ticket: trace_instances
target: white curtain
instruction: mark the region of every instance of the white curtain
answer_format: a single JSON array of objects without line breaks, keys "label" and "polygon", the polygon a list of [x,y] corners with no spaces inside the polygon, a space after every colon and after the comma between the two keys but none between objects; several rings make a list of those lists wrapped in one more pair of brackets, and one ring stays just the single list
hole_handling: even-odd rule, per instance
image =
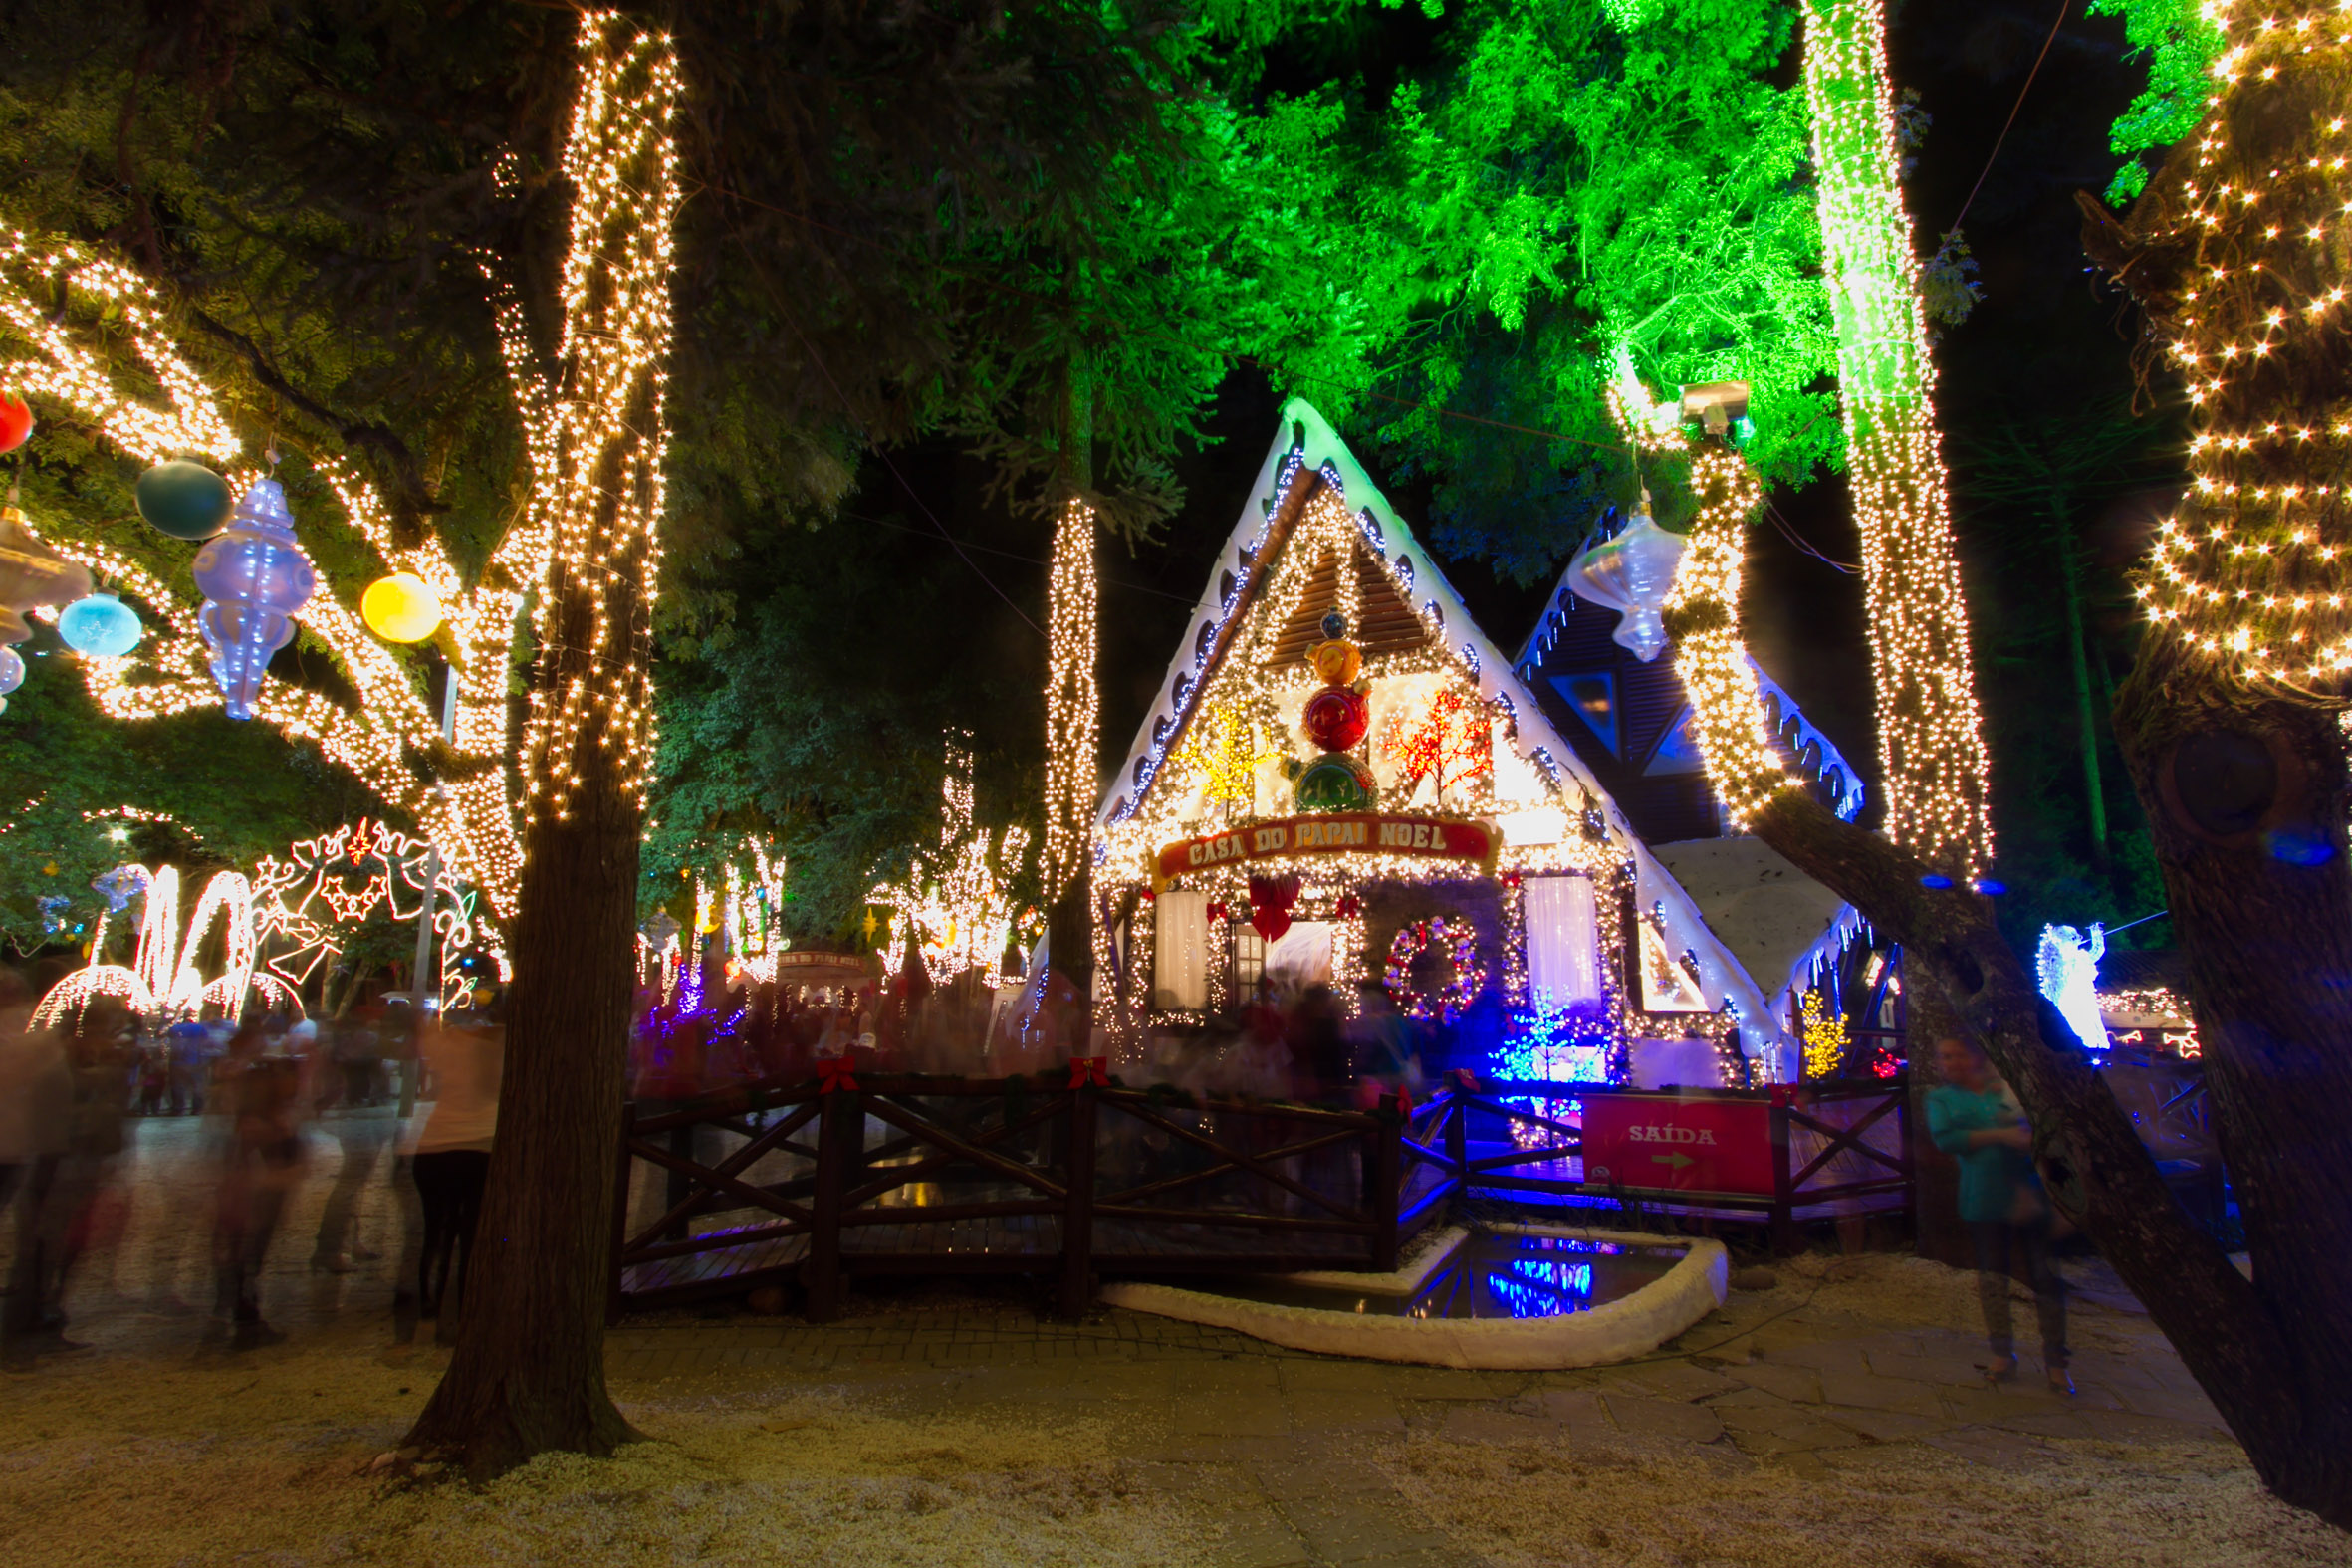
[{"label": "white curtain", "polygon": [[1602,995],[1596,900],[1592,880],[1581,876],[1527,877],[1523,884],[1529,982],[1533,999],[1540,1010],[1556,1011],[1578,1002],[1597,1001]]},{"label": "white curtain", "polygon": [[1209,938],[1206,893],[1199,891],[1169,890],[1158,895],[1155,906],[1152,1006],[1162,1009],[1199,1009],[1207,1008]]}]

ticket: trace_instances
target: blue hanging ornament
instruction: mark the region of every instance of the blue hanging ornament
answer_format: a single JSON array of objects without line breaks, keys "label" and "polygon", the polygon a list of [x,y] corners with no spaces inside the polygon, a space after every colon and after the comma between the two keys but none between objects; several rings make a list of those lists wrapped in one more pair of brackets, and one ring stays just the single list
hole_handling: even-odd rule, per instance
[{"label": "blue hanging ornament", "polygon": [[0,712],[4,712],[7,706],[6,697],[19,689],[26,675],[26,666],[15,648],[0,642]]},{"label": "blue hanging ornament", "polygon": [[61,639],[76,652],[91,656],[115,657],[130,653],[143,636],[143,627],[135,612],[111,593],[95,592],[69,605],[60,615],[57,623]]},{"label": "blue hanging ornament", "polygon": [[256,481],[236,506],[228,530],[206,544],[192,562],[192,575],[206,599],[198,621],[212,651],[211,670],[231,719],[251,719],[271,656],[292,638],[291,616],[307,602],[317,587],[316,572],[296,541],[282,488],[274,479]]}]

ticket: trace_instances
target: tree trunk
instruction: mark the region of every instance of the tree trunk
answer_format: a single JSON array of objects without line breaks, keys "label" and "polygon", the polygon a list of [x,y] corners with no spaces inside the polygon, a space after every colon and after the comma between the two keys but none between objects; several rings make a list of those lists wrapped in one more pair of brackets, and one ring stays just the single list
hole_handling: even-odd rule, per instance
[{"label": "tree trunk", "polygon": [[2352,1343],[2344,1334],[2343,1308],[2352,1296],[2352,879],[2346,876],[2347,780],[2343,737],[2329,714],[2295,700],[2254,703],[2221,690],[2168,639],[2152,638],[2117,697],[2117,736],[2149,821],[2177,938],[2189,961],[2207,1086],[2221,1153],[2240,1207],[2260,1314],[2280,1338],[2287,1368],[2264,1395],[2276,1405],[2279,1430],[2261,1451],[2245,1440],[2265,1480],[2282,1496],[2352,1527]]},{"label": "tree trunk", "polygon": [[[409,1438],[485,1478],[552,1448],[604,1456],[632,1435],[605,1391],[601,1342],[609,1290],[611,1203],[635,966],[642,777],[650,749],[651,612],[664,443],[663,367],[669,343],[668,259],[677,198],[670,125],[677,84],[671,44],[612,13],[584,13],[579,104],[564,161],[575,188],[561,358],[549,384],[524,399],[536,477],[532,514],[500,552],[511,567],[529,566],[539,598],[525,777],[529,796],[500,1107],[454,1360]],[[527,355],[527,345],[508,341],[510,360]]]},{"label": "tree trunk", "polygon": [[[2118,1104],[2078,1049],[2052,1050],[2043,1042],[2072,1036],[2032,984],[1994,921],[1990,901],[1963,889],[1923,888],[1924,864],[1873,834],[1840,820],[1801,792],[1788,789],[1751,819],[1757,836],[1851,903],[1876,927],[1902,943],[1915,986],[1940,981],[1959,1017],[2017,1094],[2034,1128],[2037,1156],[2059,1207],[2084,1228],[2170,1340],[2275,1493],[2341,1524],[2352,1525],[2352,1497],[2341,1482],[2348,1463],[2344,1362],[2298,1353],[2304,1331],[2324,1333],[2334,1358],[2348,1355],[2335,1310],[2342,1292],[2302,1296],[2309,1309],[2280,1308],[2310,1275],[2302,1269],[2258,1292],[2179,1206]],[[2313,1200],[2326,1193],[2326,1214],[2308,1216],[2299,1242],[2338,1232],[2352,1207],[2340,1118],[2322,1142],[2303,1146],[2312,1169],[2295,1186]],[[2216,1110],[2226,1128],[2237,1107],[2218,1098]],[[2352,1251],[2332,1245],[2328,1258],[2340,1268]]]},{"label": "tree trunk", "polygon": [[608,1286],[611,1214],[605,1208],[620,1131],[640,830],[636,809],[605,764],[603,784],[565,818],[543,817],[526,829],[527,867],[514,934],[515,982],[510,989],[505,1064],[487,1188],[463,1291],[461,1334],[452,1365],[406,1441],[457,1460],[475,1478],[491,1476],[550,1449],[606,1456],[633,1435],[605,1391],[602,1341]]}]

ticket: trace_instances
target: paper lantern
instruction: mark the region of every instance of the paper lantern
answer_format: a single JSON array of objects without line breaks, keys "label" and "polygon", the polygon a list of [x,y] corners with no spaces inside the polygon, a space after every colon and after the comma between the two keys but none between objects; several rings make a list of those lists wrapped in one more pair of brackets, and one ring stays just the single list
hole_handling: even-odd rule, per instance
[{"label": "paper lantern", "polygon": [[136,506],[142,518],[160,532],[177,539],[194,542],[212,538],[224,529],[232,512],[232,497],[225,479],[202,465],[185,459],[158,463],[141,474],[135,486]]},{"label": "paper lantern", "polygon": [[205,545],[192,563],[192,576],[206,597],[198,624],[212,652],[211,671],[231,719],[251,719],[271,656],[292,638],[292,614],[303,606],[316,589],[316,571],[297,544],[281,487],[274,480],[258,480],[237,505],[229,530]]},{"label": "paper lantern", "polygon": [[34,416],[28,404],[14,394],[0,394],[0,453],[12,451],[23,445],[34,427]]},{"label": "paper lantern", "polygon": [[1660,528],[1644,509],[1635,514],[1630,526],[1615,538],[1580,552],[1570,564],[1567,578],[1575,594],[1619,611],[1622,620],[1612,639],[1635,653],[1640,662],[1652,662],[1669,642],[1659,613],[1671,589],[1686,541]]},{"label": "paper lantern", "polygon": [[360,607],[363,620],[377,635],[391,642],[416,642],[430,636],[443,620],[445,612],[437,593],[423,579],[410,572],[397,572],[373,582],[363,593]]},{"label": "paper lantern", "polygon": [[137,614],[113,594],[101,592],[89,595],[68,606],[59,616],[58,631],[67,646],[84,655],[111,657],[128,654],[139,643],[144,631]]}]

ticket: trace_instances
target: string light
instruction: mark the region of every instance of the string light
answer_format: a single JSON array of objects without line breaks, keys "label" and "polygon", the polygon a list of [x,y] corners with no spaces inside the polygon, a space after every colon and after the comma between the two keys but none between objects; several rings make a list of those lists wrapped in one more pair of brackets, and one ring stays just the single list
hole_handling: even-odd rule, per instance
[{"label": "string light", "polygon": [[1099,696],[1096,675],[1098,591],[1094,556],[1094,513],[1074,498],[1065,505],[1055,530],[1050,583],[1049,666],[1046,713],[1047,768],[1042,885],[1051,906],[1083,870],[1099,795],[1098,751]]},{"label": "string light", "polygon": [[[2352,670],[2352,616],[2346,612],[2344,486],[2333,481],[2352,431],[2341,412],[2332,368],[2311,379],[2297,372],[2333,353],[2347,324],[2345,275],[2337,254],[2352,195],[2341,85],[2352,40],[2343,7],[2264,17],[2253,27],[2217,2],[2205,14],[2228,42],[2211,69],[2215,87],[2194,140],[2195,166],[2175,186],[2159,185],[2144,199],[2138,221],[2147,245],[2177,249],[2177,293],[2149,292],[2150,329],[2184,378],[2192,407],[2191,488],[2178,513],[2162,522],[2136,590],[2148,619],[2199,655],[2243,680],[2287,686]],[[2279,125],[2299,143],[2290,152],[2238,146],[2233,123]]]},{"label": "string light", "polygon": [[1829,1011],[1818,989],[1803,993],[1800,1004],[1804,1077],[1811,1079],[1835,1077],[1841,1069],[1849,1044],[1846,1019],[1842,1013]]},{"label": "string light", "polygon": [[526,515],[492,557],[516,582],[533,586],[539,669],[530,694],[523,749],[526,817],[565,821],[598,756],[640,811],[655,743],[649,663],[664,494],[666,360],[673,333],[669,292],[679,191],[673,123],[680,94],[675,57],[669,36],[639,33],[616,12],[582,14],[580,76],[563,168],[575,191],[561,290],[560,386],[532,372],[521,312],[507,299],[498,317],[504,352],[514,373],[535,476]]},{"label": "string light", "polygon": [[[1004,983],[998,966],[1019,926],[1005,871],[1020,864],[1030,842],[1026,829],[1009,825],[998,834],[974,827],[973,756],[967,747],[950,744],[944,776],[941,826],[937,854],[918,854],[905,882],[876,884],[867,901],[892,910],[910,925],[929,975],[942,981],[967,971],[979,971],[984,985],[992,990]],[[893,941],[880,954],[886,973],[895,977],[903,965],[903,944]]]},{"label": "string light", "polygon": [[[325,646],[357,695],[350,708],[312,689],[265,680],[255,714],[354,773],[389,805],[414,817],[499,921],[514,914],[524,855],[507,771],[521,752],[531,802],[564,815],[588,747],[616,756],[625,789],[641,800],[654,738],[646,664],[663,493],[665,359],[672,331],[667,291],[678,190],[672,124],[679,91],[669,37],[638,33],[612,12],[583,15],[577,103],[563,164],[576,192],[561,291],[563,393],[557,396],[533,354],[522,305],[494,279],[494,309],[533,475],[527,508],[470,586],[437,536],[402,545],[377,491],[331,456],[314,463],[353,529],[391,568],[419,577],[449,611],[437,640],[455,682],[454,733],[446,742],[413,667],[368,633],[360,617],[332,592],[317,593],[295,618]],[[39,248],[14,234],[0,241],[0,316],[38,355],[10,367],[15,386],[71,405],[120,450],[147,463],[194,451],[226,464],[241,451],[209,388],[172,346],[152,288],[130,270],[68,245]],[[84,678],[103,712],[129,721],[218,705],[193,607],[138,562],[102,541],[68,541],[56,547],[153,607],[156,634],[135,658],[82,660]],[[81,341],[104,316],[164,390],[167,408],[148,407],[118,391],[100,354]],[[525,604],[536,603],[535,638],[546,665],[519,745],[508,712]],[[58,297],[93,307],[75,317],[55,312]],[[258,474],[231,475],[241,492]]]},{"label": "string light", "polygon": [[1900,168],[1885,53],[1883,0],[1804,0],[1804,79],[1812,128],[1827,279],[1836,334],[1850,482],[1859,530],[1888,835],[1923,859],[1974,882],[1991,863],[1990,769],[1975,692],[1967,611],[1954,544],[1912,231],[1897,180]]}]

